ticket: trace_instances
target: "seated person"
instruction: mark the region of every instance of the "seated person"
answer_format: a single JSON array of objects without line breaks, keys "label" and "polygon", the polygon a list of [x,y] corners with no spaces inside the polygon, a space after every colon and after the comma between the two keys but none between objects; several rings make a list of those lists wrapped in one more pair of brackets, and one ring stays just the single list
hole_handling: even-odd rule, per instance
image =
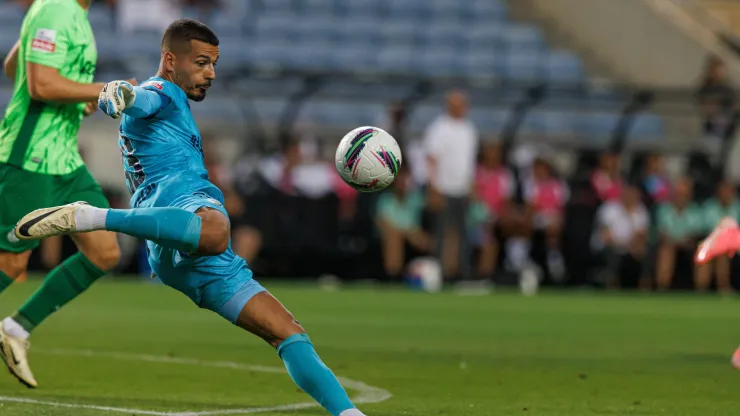
[{"label": "seated person", "polygon": [[[632,262],[637,265],[643,275],[645,272],[644,267],[647,248],[647,239],[650,220],[647,208],[642,204],[640,190],[633,186],[626,186],[623,190],[620,200],[608,202],[601,206],[597,212],[592,245],[594,252],[602,254],[606,267],[601,274],[607,286],[617,286],[620,282],[618,276],[625,262]],[[646,284],[647,280],[644,276],[640,276],[642,284]]]},{"label": "seated person", "polygon": [[663,290],[669,289],[673,281],[677,251],[693,253],[697,246],[697,238],[702,231],[705,222],[702,217],[702,213],[698,205],[692,201],[693,193],[693,184],[690,179],[685,178],[675,182],[672,201],[659,205],[656,215],[657,219],[658,247],[656,266],[656,277],[658,289]]},{"label": "seated person", "polygon": [[[720,221],[722,218],[730,217],[736,220],[740,220],[740,202],[737,201],[735,190],[732,184],[727,181],[723,181],[718,184],[715,197],[708,200],[702,205],[701,210],[704,221],[703,234],[708,235]],[[708,289],[711,283],[712,271],[715,271],[717,288],[720,292],[729,293],[733,291],[730,278],[731,276],[731,259],[725,256],[721,256],[708,263],[698,267],[695,282],[696,288],[703,291]]]}]

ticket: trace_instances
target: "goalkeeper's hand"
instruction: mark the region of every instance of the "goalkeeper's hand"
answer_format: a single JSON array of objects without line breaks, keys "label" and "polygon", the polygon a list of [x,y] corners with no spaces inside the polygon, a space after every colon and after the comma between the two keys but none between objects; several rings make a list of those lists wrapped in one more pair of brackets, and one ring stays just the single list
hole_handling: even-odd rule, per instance
[{"label": "goalkeeper's hand", "polygon": [[136,96],[132,83],[125,81],[112,81],[105,85],[99,96],[98,105],[101,110],[109,116],[115,119],[120,118],[123,111],[128,108],[134,105]]}]

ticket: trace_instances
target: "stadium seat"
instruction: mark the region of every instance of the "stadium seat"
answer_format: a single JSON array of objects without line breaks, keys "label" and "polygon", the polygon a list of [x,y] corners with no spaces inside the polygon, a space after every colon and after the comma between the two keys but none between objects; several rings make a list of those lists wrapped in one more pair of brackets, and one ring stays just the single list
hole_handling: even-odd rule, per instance
[{"label": "stadium seat", "polygon": [[417,73],[434,77],[447,77],[459,75],[461,71],[461,66],[458,57],[457,51],[453,48],[446,49],[439,48],[435,48],[422,51],[413,62],[413,68]]},{"label": "stadium seat", "polygon": [[538,51],[543,49],[544,45],[543,37],[539,29],[530,25],[514,24],[506,27],[506,28],[502,33],[502,40],[507,48],[512,51]]},{"label": "stadium seat", "polygon": [[652,114],[640,114],[634,119],[630,131],[630,137],[641,138],[660,138],[664,133],[662,120],[659,116]]},{"label": "stadium seat", "polygon": [[493,132],[497,133],[502,130],[509,116],[510,112],[508,109],[490,108],[473,108],[470,112],[469,116],[478,129],[482,131]]},{"label": "stadium seat", "polygon": [[442,49],[449,48],[457,48],[464,45],[464,39],[461,33],[465,31],[464,27],[459,24],[446,24],[444,25],[433,25],[425,28],[423,32],[420,36],[423,44],[428,48],[438,48]]},{"label": "stadium seat", "polygon": [[414,49],[410,47],[388,47],[380,50],[377,55],[376,65],[379,70],[385,72],[409,72],[411,69],[412,59],[414,56]]},{"label": "stadium seat", "polygon": [[299,32],[295,24],[295,20],[292,16],[284,14],[277,15],[261,16],[257,21],[255,34],[258,39],[268,41],[287,41],[295,39],[298,35]]},{"label": "stadium seat", "polygon": [[505,21],[507,13],[504,3],[492,0],[472,0],[469,2],[465,2],[466,7],[463,10],[463,15],[467,20],[471,21],[488,23]]},{"label": "stadium seat", "polygon": [[583,136],[590,139],[602,139],[611,135],[616,127],[619,120],[619,115],[615,113],[581,113],[577,123],[578,132]]},{"label": "stadium seat", "polygon": [[552,83],[571,84],[580,83],[583,79],[583,73],[581,60],[576,56],[570,52],[558,51],[556,52],[550,52],[545,59],[545,69],[548,80]]},{"label": "stadium seat", "polygon": [[483,24],[470,26],[464,31],[461,34],[468,47],[472,49],[473,48],[486,49],[492,52],[495,47],[500,45],[503,38],[504,27],[498,25],[488,24]]},{"label": "stadium seat", "polygon": [[285,14],[286,13],[293,13],[297,11],[297,1],[291,0],[269,0],[261,2],[264,8],[264,13],[270,14],[275,13]]},{"label": "stadium seat", "polygon": [[512,51],[503,55],[503,71],[506,78],[519,81],[539,81],[542,77],[542,54],[538,52],[516,52]]},{"label": "stadium seat", "polygon": [[386,45],[393,47],[393,46],[406,45],[415,45],[418,37],[420,37],[420,30],[416,27],[407,23],[407,22],[400,21],[398,22],[393,22],[385,24],[380,34],[381,41]]},{"label": "stadium seat", "polygon": [[474,52],[465,54],[460,60],[461,71],[464,76],[473,77],[492,77],[502,75],[497,70],[496,61],[501,59],[490,51],[488,52],[476,53]]},{"label": "stadium seat", "polygon": [[336,26],[337,38],[340,42],[349,42],[357,44],[361,43],[375,45],[381,43],[381,33],[376,28],[383,26],[383,22],[372,17],[367,17],[359,20],[350,19],[344,20]]}]

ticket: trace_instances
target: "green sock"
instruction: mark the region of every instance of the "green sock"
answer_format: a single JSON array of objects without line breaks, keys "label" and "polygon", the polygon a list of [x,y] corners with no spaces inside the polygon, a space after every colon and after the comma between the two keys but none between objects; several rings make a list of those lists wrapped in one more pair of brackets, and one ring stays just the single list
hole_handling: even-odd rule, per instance
[{"label": "green sock", "polygon": [[95,281],[107,273],[93,264],[81,253],[76,253],[51,271],[40,288],[18,310],[12,317],[17,322],[25,329],[30,332],[45,319],[57,310],[89,288]]},{"label": "green sock", "polygon": [[14,283],[14,280],[1,271],[0,272],[0,292],[4,291],[7,288]]}]

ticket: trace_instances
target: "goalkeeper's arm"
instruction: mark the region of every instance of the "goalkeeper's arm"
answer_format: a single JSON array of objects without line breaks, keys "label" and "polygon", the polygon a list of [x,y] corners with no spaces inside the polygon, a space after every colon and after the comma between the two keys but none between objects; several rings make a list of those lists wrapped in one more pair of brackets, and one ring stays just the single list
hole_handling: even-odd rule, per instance
[{"label": "goalkeeper's arm", "polygon": [[124,113],[135,118],[144,118],[154,116],[170,104],[170,99],[166,96],[142,87],[134,86],[125,81],[114,81],[105,85],[99,95],[98,104],[101,110],[113,118],[118,118]]}]

